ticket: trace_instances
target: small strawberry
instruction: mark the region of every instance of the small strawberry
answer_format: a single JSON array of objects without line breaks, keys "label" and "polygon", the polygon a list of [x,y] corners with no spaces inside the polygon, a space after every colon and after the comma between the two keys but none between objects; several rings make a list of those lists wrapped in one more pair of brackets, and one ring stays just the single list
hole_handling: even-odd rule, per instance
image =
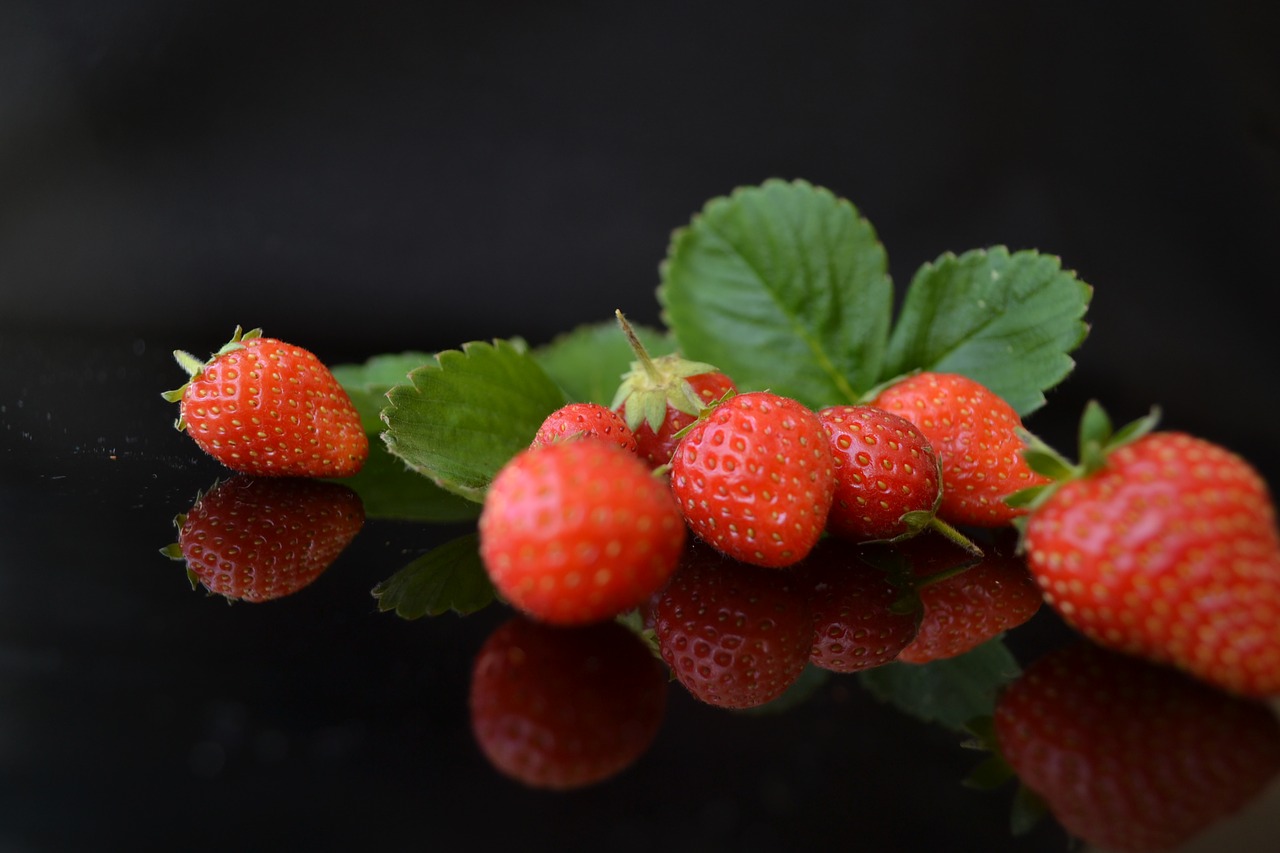
[{"label": "small strawberry", "polygon": [[679,440],[677,434],[696,420],[703,411],[728,395],[736,393],[736,386],[730,378],[709,364],[689,361],[675,354],[652,358],[620,311],[616,315],[637,359],[623,378],[611,406],[622,416],[635,435],[638,453],[655,469],[669,464]]},{"label": "small strawberry", "polygon": [[707,413],[683,438],[672,461],[671,486],[687,523],[699,537],[720,551],[741,561],[769,567],[785,567],[803,559],[823,534],[836,485],[830,445],[817,414],[796,401],[767,392],[751,392],[731,397]]},{"label": "small strawberry", "polygon": [[957,657],[1004,632],[1027,622],[1038,612],[1043,602],[1041,592],[1029,573],[1023,559],[1015,554],[1016,541],[999,542],[979,559],[942,536],[927,533],[896,545],[898,553],[907,560],[914,590],[921,607],[920,625],[916,637],[897,655],[900,661],[916,664]]},{"label": "small strawberry", "polygon": [[806,595],[813,626],[810,662],[820,668],[843,673],[862,671],[892,661],[916,636],[920,620],[920,608],[903,609],[899,605],[904,595],[904,588],[891,573],[868,563],[862,558],[861,550],[839,539],[828,538],[820,542],[805,560],[792,569]]},{"label": "small strawberry", "polygon": [[577,402],[561,407],[546,418],[533,439],[532,447],[579,437],[592,437],[612,442],[632,453],[636,452],[636,441],[635,436],[619,414],[602,405],[588,402]]},{"label": "small strawberry", "polygon": [[1081,463],[1073,466],[1049,452],[1033,451],[1031,461],[1057,478],[1055,484],[1032,493],[1023,542],[1031,570],[1049,602],[1067,623],[1105,647],[1179,667],[1225,690],[1256,696],[1280,695],[1280,541],[1273,504],[1265,481],[1245,460],[1221,446],[1181,432],[1153,431],[1155,415],[1113,433],[1108,417],[1094,404],[1087,409],[1081,428]]},{"label": "small strawberry", "polygon": [[200,448],[233,471],[262,476],[345,477],[359,472],[368,454],[368,440],[357,411],[350,398],[325,365],[310,351],[275,339],[262,337],[260,329],[242,333],[238,327],[232,339],[203,364],[189,353],[175,351],[175,358],[191,377],[186,384],[163,395],[167,401],[180,403],[177,429],[186,431]]},{"label": "small strawberry", "polygon": [[1066,831],[1091,845],[1122,853],[1173,850],[1255,799],[1280,771],[1280,724],[1267,706],[1225,694],[1178,673],[1082,642],[1061,648],[1032,662],[998,697],[994,717],[994,744],[1000,757],[1025,788],[1035,793]]},{"label": "small strawberry", "polygon": [[210,592],[234,600],[261,602],[288,596],[311,584],[328,568],[362,528],[365,517],[362,502],[355,492],[339,484],[304,479],[237,476],[222,482],[198,498],[191,510],[175,519],[179,542],[162,550],[169,558],[185,560],[192,587],[202,585]]},{"label": "small strawberry", "polygon": [[720,708],[755,708],[777,697],[798,680],[808,661],[813,630],[803,591],[792,575],[731,560],[702,544],[693,543],[672,580],[650,604],[648,609],[660,655],[684,687],[697,699]]},{"label": "small strawberry", "polygon": [[904,417],[918,427],[930,443],[942,463],[943,493],[937,516],[952,524],[982,527],[1005,526],[1024,512],[1005,504],[1005,498],[1016,492],[1048,481],[1029,467],[1022,455],[1025,448],[1020,417],[1009,404],[976,381],[957,374],[922,372],[906,378],[881,391],[870,404]]},{"label": "small strawberry", "polygon": [[518,616],[500,625],[486,640],[473,661],[469,700],[472,731],[481,750],[498,772],[533,788],[564,790],[580,788],[614,777],[636,762],[650,747],[664,718],[669,681],[664,667],[632,632],[613,622],[574,628],[546,626]]},{"label": "small strawberry", "polygon": [[498,591],[515,607],[537,620],[558,624],[582,624],[606,620],[640,605],[668,580],[678,561],[688,533],[667,485],[634,454],[608,442],[591,440],[559,442],[522,451],[501,469],[487,491],[479,521],[480,549],[485,568]]}]

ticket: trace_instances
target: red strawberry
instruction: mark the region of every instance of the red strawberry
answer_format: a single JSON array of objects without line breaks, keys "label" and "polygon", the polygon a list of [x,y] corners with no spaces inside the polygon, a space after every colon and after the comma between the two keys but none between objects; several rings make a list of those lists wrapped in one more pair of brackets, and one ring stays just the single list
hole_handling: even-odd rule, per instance
[{"label": "red strawberry", "polygon": [[860,550],[839,539],[828,538],[819,543],[806,559],[793,570],[806,595],[813,626],[810,662],[824,669],[844,673],[860,671],[891,662],[916,635],[920,620],[920,608],[902,609],[898,606],[906,590],[891,573],[863,561]]},{"label": "red strawberry", "polygon": [[1172,850],[1251,801],[1280,773],[1280,726],[1269,708],[1206,687],[1176,672],[1080,642],[1036,659],[997,699],[994,726],[999,753],[1025,787],[1036,793],[1066,830],[1089,844],[1124,853]]},{"label": "red strawberry", "polygon": [[546,626],[518,616],[501,625],[484,643],[473,663],[469,705],[473,733],[482,751],[498,771],[528,786],[559,790],[579,788],[611,778],[633,764],[650,747],[664,718],[668,681],[664,667],[634,634],[614,622],[570,629]]},{"label": "red strawberry", "polygon": [[921,372],[892,385],[877,396],[872,404],[902,416],[916,425],[932,445],[942,464],[943,494],[937,516],[953,524],[987,527],[1004,526],[1024,512],[1007,505],[1004,499],[1015,492],[1048,482],[1046,478],[1033,471],[1022,457],[1026,444],[1019,433],[1022,428],[1021,418],[1010,405],[976,381],[957,374]]},{"label": "red strawberry", "polygon": [[1243,458],[1215,444],[1180,432],[1149,432],[1153,419],[1114,435],[1095,407],[1082,427],[1084,464],[1039,496],[1026,523],[1024,543],[1031,568],[1049,603],[1074,627],[1105,647],[1176,666],[1229,691],[1258,696],[1280,695],[1280,541],[1272,501],[1265,481]]},{"label": "red strawberry", "polygon": [[180,404],[177,428],[186,431],[204,451],[234,471],[263,476],[343,477],[360,471],[368,454],[368,441],[358,413],[349,397],[325,365],[310,351],[275,339],[261,337],[261,329],[243,333],[238,327],[233,339],[203,364],[188,353],[177,351],[174,356],[191,377],[185,385],[164,395],[165,399]]},{"label": "red strawberry", "polygon": [[342,485],[312,480],[239,476],[220,483],[199,498],[189,512],[176,518],[178,542],[163,550],[168,557],[185,560],[192,586],[203,585],[206,589],[229,599],[259,602],[285,597],[309,585],[333,563],[362,528],[365,517],[362,502],[356,493]]},{"label": "red strawberry", "polygon": [[821,537],[832,502],[835,485],[832,455],[821,421],[815,413],[794,400],[766,392],[752,392],[728,398],[692,427],[680,444],[672,463],[671,485],[686,521],[698,536],[722,552],[745,562],[771,567],[785,567],[803,559]]},{"label": "red strawberry", "polygon": [[680,558],[687,532],[667,486],[636,455],[604,441],[569,441],[531,448],[517,455],[501,469],[487,491],[479,521],[481,558],[494,585],[513,606],[540,621],[561,624],[581,624],[606,620],[641,604],[667,581]]},{"label": "red strawberry", "polygon": [[915,664],[956,657],[1007,631],[1030,620],[1040,609],[1043,599],[1022,558],[1013,554],[1014,543],[999,543],[979,559],[940,535],[927,533],[897,545],[898,552],[908,561],[922,612],[918,635],[899,653],[898,660]]},{"label": "red strawberry", "polygon": [[603,405],[587,402],[570,403],[555,411],[545,419],[532,442],[533,447],[578,437],[592,437],[612,442],[630,452],[636,452],[636,438],[621,416]]},{"label": "red strawberry", "polygon": [[803,592],[790,574],[729,560],[706,546],[694,543],[676,574],[648,608],[660,653],[676,677],[695,698],[720,708],[754,708],[780,696],[804,671],[811,647],[812,627]]},{"label": "red strawberry", "polygon": [[709,364],[688,361],[675,354],[652,358],[619,311],[618,320],[637,358],[629,372],[625,374],[611,406],[626,420],[636,439],[638,453],[654,468],[669,464],[679,440],[676,434],[695,421],[701,412],[718,401],[736,392],[736,387],[730,378]]}]

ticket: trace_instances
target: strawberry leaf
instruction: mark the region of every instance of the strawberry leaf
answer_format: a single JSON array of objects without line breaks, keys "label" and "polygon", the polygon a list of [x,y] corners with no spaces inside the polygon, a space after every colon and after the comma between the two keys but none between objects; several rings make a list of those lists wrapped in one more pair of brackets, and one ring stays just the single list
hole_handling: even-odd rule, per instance
[{"label": "strawberry leaf", "polygon": [[[533,357],[571,401],[610,405],[623,375],[627,372],[636,357],[616,321],[581,326],[534,350]],[[674,340],[660,331],[636,326],[637,336],[651,355],[658,356],[672,352],[675,347]]]},{"label": "strawberry leaf", "polygon": [[853,402],[879,378],[890,324],[893,296],[886,255],[873,229],[852,204],[806,182],[773,180],[710,201],[688,226],[676,232],[662,268],[658,294],[666,321],[686,358],[714,364],[744,390],[768,389],[814,407],[837,402]]},{"label": "strawberry leaf", "polygon": [[883,380],[917,370],[960,373],[982,383],[1024,416],[1044,405],[1044,391],[1063,380],[1075,366],[1068,353],[1078,347],[1088,332],[1083,318],[1093,290],[1071,272],[1062,269],[1058,258],[1033,251],[1009,252],[1005,247],[997,247],[987,250],[974,250],[958,256],[948,253],[920,268],[909,286],[889,344]]},{"label": "strawberry leaf", "polygon": [[495,599],[495,594],[479,556],[478,534],[471,533],[445,543],[415,560],[375,587],[372,591],[381,612],[393,611],[402,618],[414,619],[429,615],[437,616],[451,610],[461,615],[467,615],[484,608]]},{"label": "strawberry leaf", "polygon": [[976,718],[993,714],[998,691],[1020,672],[1019,665],[998,637],[958,657],[917,665],[894,662],[859,673],[860,681],[879,699],[890,703],[920,720],[941,725],[959,731]]},{"label": "strawberry leaf", "polygon": [[404,461],[392,455],[382,442],[372,442],[366,462],[357,474],[336,480],[355,491],[360,497],[364,507],[366,518],[438,523],[464,521],[476,518],[479,511],[478,504],[442,488],[430,480],[407,468]]},{"label": "strawberry leaf", "polygon": [[382,436],[391,453],[447,490],[478,502],[498,470],[517,453],[527,447],[546,416],[567,402],[563,393],[520,342],[498,340],[493,343],[473,342],[438,354],[433,362],[411,371],[408,384],[397,385],[387,393],[388,404],[381,415],[388,428]]},{"label": "strawberry leaf", "polygon": [[381,412],[387,402],[385,395],[390,388],[405,381],[410,371],[434,360],[434,355],[425,352],[410,351],[401,353],[375,356],[360,364],[344,364],[331,367],[331,372],[350,397],[360,415],[365,432],[371,435],[380,433],[384,427],[381,417]]}]

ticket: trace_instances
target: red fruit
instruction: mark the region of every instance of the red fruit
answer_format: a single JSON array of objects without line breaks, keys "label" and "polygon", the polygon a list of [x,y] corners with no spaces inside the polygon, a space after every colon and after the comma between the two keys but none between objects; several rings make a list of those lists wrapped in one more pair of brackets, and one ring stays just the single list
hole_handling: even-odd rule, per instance
[{"label": "red fruit", "polygon": [[804,594],[791,575],[726,559],[716,551],[694,544],[678,571],[649,607],[659,651],[679,682],[698,700],[723,708],[755,708],[781,695],[804,671],[811,646],[812,628]]},{"label": "red fruit", "polygon": [[558,624],[582,624],[606,620],[640,605],[667,581],[681,556],[687,532],[666,483],[633,454],[604,441],[569,441],[531,448],[517,455],[501,469],[488,490],[479,521],[480,551],[486,569],[497,590],[514,606],[537,620]]},{"label": "red fruit", "polygon": [[732,397],[719,405],[693,427],[682,440],[672,462],[671,485],[685,519],[697,535],[717,549],[741,561],[769,567],[788,567],[804,558],[822,535],[833,499],[835,485],[834,468],[829,442],[817,415],[796,401],[767,392],[752,392]]},{"label": "red fruit", "polygon": [[835,493],[826,528],[832,534],[857,541],[891,539],[915,534],[932,519],[941,494],[941,471],[937,457],[924,435],[908,420],[879,408],[868,406],[833,406],[817,412],[829,437],[834,462]]},{"label": "red fruit", "polygon": [[322,362],[310,351],[275,339],[261,337],[261,329],[242,334],[238,327],[233,339],[203,364],[187,353],[175,351],[175,357],[191,377],[185,385],[164,395],[167,400],[181,404],[176,427],[187,432],[204,451],[234,471],[261,476],[344,477],[359,472],[368,454],[368,442],[359,415],[346,392]]},{"label": "red fruit", "polygon": [[238,476],[220,483],[199,498],[189,512],[174,519],[179,531],[178,542],[163,550],[169,557],[185,560],[192,586],[202,585],[211,592],[236,600],[259,602],[285,597],[309,585],[327,569],[361,530],[365,517],[362,502],[356,493],[342,485],[311,480]]},{"label": "red fruit", "polygon": [[813,627],[809,659],[812,664],[828,670],[844,673],[866,670],[892,661],[916,635],[920,619],[920,609],[901,610],[898,606],[906,590],[891,574],[862,560],[858,549],[838,539],[824,539],[794,571],[806,594]]},{"label": "red fruit", "polygon": [[612,405],[635,435],[638,454],[654,468],[669,464],[679,441],[677,434],[695,421],[702,412],[720,400],[736,392],[736,386],[730,378],[709,364],[689,361],[675,354],[651,358],[624,317],[618,311],[618,320],[637,358],[623,378]]},{"label": "red fruit", "polygon": [[1208,688],[1176,672],[1080,642],[1035,660],[998,698],[994,722],[999,751],[1024,786],[1037,793],[1065,830],[1092,845],[1126,853],[1172,850],[1254,799],[1280,771],[1280,726],[1270,708]]},{"label": "red fruit", "polygon": [[1012,543],[999,545],[979,559],[937,534],[927,533],[897,545],[899,552],[907,559],[922,612],[917,636],[898,654],[898,661],[915,664],[956,657],[1009,630],[1029,621],[1040,609],[1043,599],[1022,558],[1013,554]]},{"label": "red fruit", "polygon": [[609,441],[630,452],[636,452],[636,439],[631,430],[619,415],[603,405],[587,402],[570,403],[555,411],[544,420],[533,440],[532,447],[575,438],[588,437]]},{"label": "red fruit", "polygon": [[579,788],[611,778],[632,765],[652,745],[664,716],[668,681],[665,668],[633,633],[614,622],[576,628],[550,627],[516,616],[494,631],[480,649],[473,663],[469,704],[472,729],[478,745],[495,768],[507,776],[531,787],[560,790]]},{"label": "red fruit", "polygon": [[1245,460],[1216,444],[1179,432],[1150,432],[1110,450],[1096,469],[1057,485],[1033,510],[1025,526],[1025,545],[1031,569],[1050,604],[1075,628],[1106,647],[1177,666],[1226,690],[1257,696],[1280,694],[1280,543],[1274,508],[1265,482]]},{"label": "red fruit", "polygon": [[1004,526],[1026,511],[1008,506],[1004,499],[1017,491],[1049,482],[1047,478],[1031,470],[1023,456],[1026,444],[1017,432],[1023,427],[1019,415],[1008,403],[974,380],[960,375],[925,372],[906,378],[880,393],[872,404],[902,416],[916,425],[928,440],[942,463],[943,493],[937,517],[953,524],[987,527]]}]

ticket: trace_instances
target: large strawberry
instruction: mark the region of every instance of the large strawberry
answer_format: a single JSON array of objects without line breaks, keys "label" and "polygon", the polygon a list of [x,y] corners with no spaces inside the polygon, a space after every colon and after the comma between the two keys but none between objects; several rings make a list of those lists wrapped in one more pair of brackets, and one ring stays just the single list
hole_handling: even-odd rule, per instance
[{"label": "large strawberry", "polygon": [[1214,443],[1177,431],[1153,431],[1154,416],[1114,433],[1102,408],[1091,404],[1081,425],[1080,463],[1072,466],[1048,451],[1033,451],[1031,460],[1058,479],[1054,485],[1033,493],[1023,539],[1030,566],[1048,601],[1070,625],[1101,644],[1131,654],[1174,665],[1227,690],[1258,696],[1280,695],[1280,539],[1269,489],[1259,474],[1240,456]]},{"label": "large strawberry", "polygon": [[817,414],[794,400],[764,391],[736,395],[716,406],[690,429],[679,445],[672,462],[671,485],[686,521],[697,535],[717,549],[741,561],[769,567],[786,567],[802,560],[822,536],[833,499],[835,484],[834,465],[828,439]]},{"label": "large strawberry", "polygon": [[634,434],[619,414],[600,404],[588,402],[577,402],[565,405],[546,417],[535,435],[532,445],[542,445],[582,437],[595,438],[611,442],[631,452],[636,452],[636,440]]},{"label": "large strawberry", "polygon": [[1172,850],[1252,801],[1280,772],[1280,726],[1272,709],[1204,686],[1180,673],[1080,642],[1038,657],[996,700],[993,746],[1024,787],[1035,793],[1067,831],[1088,843],[1119,853]]},{"label": "large strawberry", "polygon": [[238,327],[231,340],[205,362],[179,350],[173,355],[191,378],[182,386],[163,395],[167,401],[180,403],[176,428],[186,431],[204,451],[234,471],[262,476],[343,477],[359,472],[368,454],[368,440],[354,404],[326,366],[310,351],[276,339],[263,337],[259,329],[243,332]]},{"label": "large strawberry", "polygon": [[469,706],[473,734],[483,753],[499,772],[531,787],[559,790],[579,788],[613,777],[634,763],[652,744],[664,716],[669,681],[664,667],[631,631],[613,622],[575,628],[545,626],[518,615],[499,626],[486,640],[473,661]]},{"label": "large strawberry", "polygon": [[690,361],[675,353],[655,358],[650,356],[630,325],[619,310],[616,317],[637,358],[624,376],[611,405],[623,418],[636,437],[638,454],[655,468],[669,464],[679,440],[680,431],[694,422],[703,411],[723,398],[736,392],[736,386],[730,378],[710,364]]},{"label": "large strawberry", "polygon": [[179,541],[162,550],[168,557],[185,560],[192,587],[202,586],[212,593],[247,602],[262,602],[290,595],[314,582],[336,559],[362,528],[365,517],[362,502],[355,492],[340,484],[304,479],[237,476],[217,484],[199,497],[190,511],[175,518]]},{"label": "large strawberry", "polygon": [[501,469],[487,491],[479,521],[480,551],[486,569],[497,590],[515,607],[538,620],[558,624],[582,624],[606,620],[642,604],[668,580],[680,557],[688,533],[667,485],[634,454],[603,440],[556,442],[522,451]]},{"label": "large strawberry", "polygon": [[695,698],[720,708],[754,708],[780,696],[803,673],[809,656],[813,631],[804,592],[794,575],[730,560],[702,543],[694,542],[668,585],[649,604],[647,616],[652,625],[659,651],[677,679]]},{"label": "large strawberry", "polygon": [[986,527],[1004,526],[1023,513],[1004,502],[1012,493],[1047,482],[1044,477],[1030,469],[1022,454],[1027,442],[1023,441],[1021,416],[1005,401],[973,379],[957,374],[922,372],[903,379],[878,394],[871,404],[902,416],[916,425],[928,440],[942,463],[943,493],[937,516],[952,524]]}]

